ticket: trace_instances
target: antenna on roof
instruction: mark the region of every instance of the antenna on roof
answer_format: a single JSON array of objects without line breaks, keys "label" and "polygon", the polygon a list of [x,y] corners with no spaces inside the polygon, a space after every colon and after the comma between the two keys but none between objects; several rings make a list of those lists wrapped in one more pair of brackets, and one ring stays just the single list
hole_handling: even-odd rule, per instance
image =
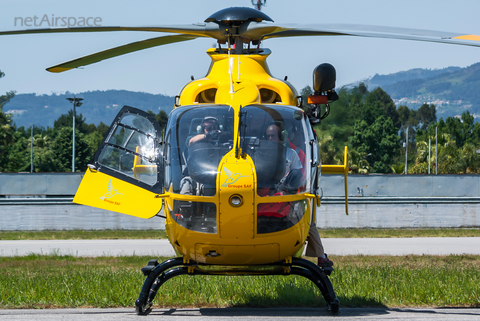
[{"label": "antenna on roof", "polygon": [[261,11],[261,8],[266,5],[266,0],[251,0],[251,2],[254,7],[255,8],[260,11]]}]

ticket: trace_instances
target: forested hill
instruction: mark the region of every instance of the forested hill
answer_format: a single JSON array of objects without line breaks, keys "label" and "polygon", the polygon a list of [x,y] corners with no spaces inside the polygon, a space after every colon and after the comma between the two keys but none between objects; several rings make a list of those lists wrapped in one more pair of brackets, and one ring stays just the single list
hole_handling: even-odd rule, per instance
[{"label": "forested hill", "polygon": [[369,89],[380,87],[388,93],[394,100],[397,106],[401,105],[405,105],[411,108],[416,109],[424,103],[433,104],[437,107],[437,116],[444,118],[461,115],[464,111],[468,110],[478,118],[480,114],[480,62],[465,68],[453,67],[438,70],[418,69],[414,69],[393,74],[387,75],[377,75],[365,81]]},{"label": "forested hill", "polygon": [[435,77],[443,74],[455,72],[463,69],[459,67],[448,67],[443,69],[433,69],[435,70],[417,68],[406,71],[401,71],[396,73],[385,75],[381,75],[377,74],[365,82],[372,89],[376,87],[382,87],[393,84],[399,82],[412,80],[417,79],[426,79]]},{"label": "forested hill", "polygon": [[[480,116],[480,63],[465,68],[455,67],[433,70],[419,68],[387,75],[377,75],[364,81],[370,90],[380,87],[390,95],[397,106],[406,106],[415,110],[425,103],[436,105],[436,114],[438,118],[444,118],[458,116],[467,110],[479,120]],[[105,91],[92,91],[75,94],[76,97],[84,98],[83,104],[78,110],[86,119],[86,123],[92,123],[97,125],[101,122],[109,124],[123,105],[133,106],[147,111],[150,110],[157,114],[161,109],[168,114],[173,109],[174,97],[162,95],[122,90],[109,90]],[[72,106],[65,98],[74,96],[68,92],[64,94],[38,95],[34,94],[17,94],[10,102],[4,106],[4,111],[13,114],[13,120],[17,127],[23,126],[28,127],[33,124],[38,127],[52,127],[54,120],[58,119],[60,115],[68,113]]]},{"label": "forested hill", "polygon": [[[76,97],[84,99],[82,107],[76,108],[77,112],[85,117],[87,123],[92,123],[97,125],[101,122],[109,125],[112,121],[120,109],[125,105],[135,107],[146,111],[150,110],[157,114],[161,109],[168,114],[173,109],[174,97],[160,94],[154,94],[121,90],[109,90],[105,91],[92,91],[75,94]],[[38,127],[52,127],[55,120],[72,109],[72,104],[67,101],[66,98],[75,96],[68,92],[64,94],[39,95],[33,94],[17,94],[4,107],[4,111],[13,114],[13,120],[17,127],[23,126],[26,128],[34,124]]]}]

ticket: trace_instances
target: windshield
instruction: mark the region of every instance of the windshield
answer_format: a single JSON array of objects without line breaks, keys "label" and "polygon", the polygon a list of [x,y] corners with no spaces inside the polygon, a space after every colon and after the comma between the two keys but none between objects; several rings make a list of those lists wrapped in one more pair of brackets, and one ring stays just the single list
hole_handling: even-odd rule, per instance
[{"label": "windshield", "polygon": [[307,191],[305,186],[309,186],[309,179],[310,162],[305,161],[310,159],[310,148],[307,148],[307,128],[303,112],[299,109],[294,107],[264,106],[256,105],[243,107],[240,129],[242,138],[240,143],[242,150],[252,157],[255,166],[257,177],[257,194],[263,196],[294,194]]},{"label": "windshield", "polygon": [[234,110],[228,106],[223,105],[179,107],[173,111],[169,118],[165,139],[166,143],[165,154],[165,189],[171,192],[189,195],[197,195],[212,196],[216,194],[216,179],[218,172],[218,166],[223,156],[233,148],[233,142]]}]

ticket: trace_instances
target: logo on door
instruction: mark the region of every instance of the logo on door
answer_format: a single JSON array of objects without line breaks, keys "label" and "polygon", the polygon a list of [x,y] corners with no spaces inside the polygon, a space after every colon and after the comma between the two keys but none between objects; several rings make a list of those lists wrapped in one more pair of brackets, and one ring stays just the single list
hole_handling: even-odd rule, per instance
[{"label": "logo on door", "polygon": [[[224,166],[223,165],[223,169],[227,177],[221,187],[236,187],[238,186],[233,184],[238,181],[240,178],[244,177],[248,177],[248,175],[242,175],[239,173],[233,173]],[[242,185],[237,185],[240,187],[242,187]]]},{"label": "logo on door", "polygon": [[109,203],[116,205],[120,205],[120,202],[116,202],[109,199],[116,195],[124,195],[118,191],[119,190],[113,188],[112,181],[110,180],[108,185],[108,189],[106,193],[101,197],[100,196],[100,200],[103,200]]}]

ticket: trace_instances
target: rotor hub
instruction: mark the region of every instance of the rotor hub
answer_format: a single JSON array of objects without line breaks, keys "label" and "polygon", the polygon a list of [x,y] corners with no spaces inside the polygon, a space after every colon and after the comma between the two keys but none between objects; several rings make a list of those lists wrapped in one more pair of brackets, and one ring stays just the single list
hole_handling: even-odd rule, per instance
[{"label": "rotor hub", "polygon": [[251,8],[243,7],[231,7],[216,12],[206,19],[205,22],[209,22],[224,23],[228,24],[233,23],[241,23],[249,21],[261,22],[262,21],[273,21],[271,18],[262,12]]}]

